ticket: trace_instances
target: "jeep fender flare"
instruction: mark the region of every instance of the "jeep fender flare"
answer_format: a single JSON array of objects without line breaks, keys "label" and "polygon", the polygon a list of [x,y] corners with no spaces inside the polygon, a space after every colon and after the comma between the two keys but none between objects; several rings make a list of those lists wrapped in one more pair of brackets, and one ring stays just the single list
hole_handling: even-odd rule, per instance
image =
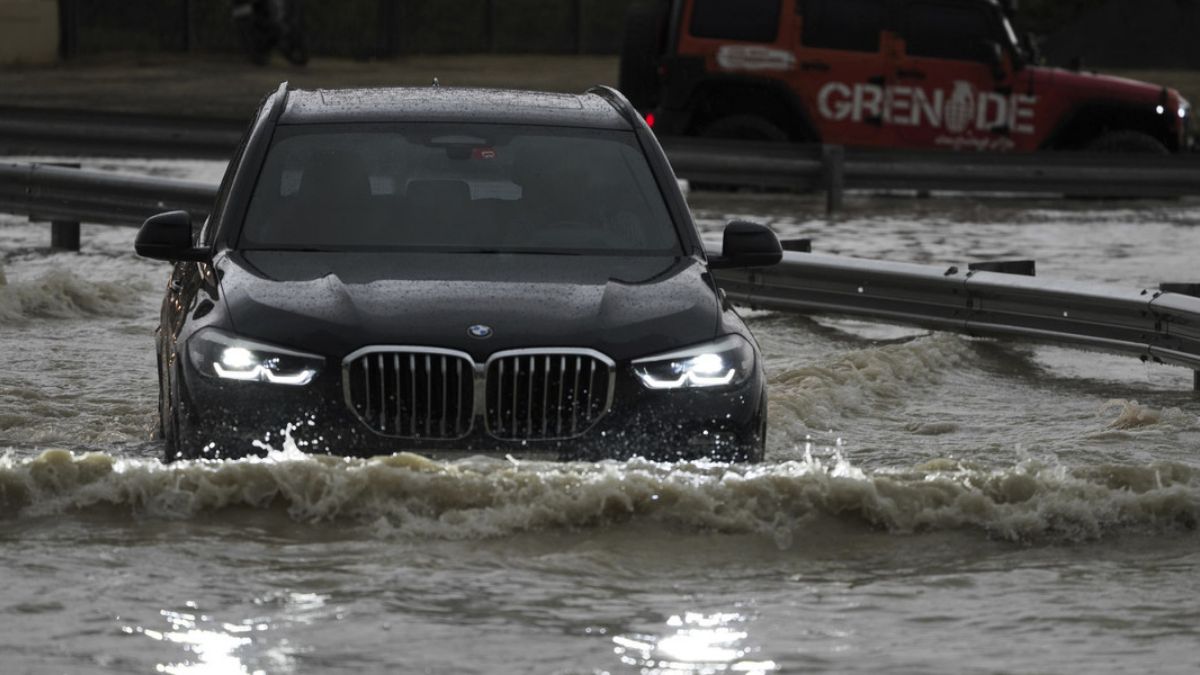
[{"label": "jeep fender flare", "polygon": [[791,142],[820,142],[820,136],[808,110],[798,95],[781,82],[764,78],[749,78],[742,76],[712,76],[695,83],[684,107],[687,118],[682,125],[685,135],[700,135],[705,127],[725,117],[744,115],[761,117],[786,133]]},{"label": "jeep fender flare", "polygon": [[1134,131],[1144,133],[1159,141],[1172,152],[1179,151],[1179,141],[1170,132],[1167,119],[1146,105],[1114,100],[1093,100],[1079,104],[1067,113],[1041,144],[1040,149],[1047,150],[1080,149],[1106,133],[1117,131]]}]

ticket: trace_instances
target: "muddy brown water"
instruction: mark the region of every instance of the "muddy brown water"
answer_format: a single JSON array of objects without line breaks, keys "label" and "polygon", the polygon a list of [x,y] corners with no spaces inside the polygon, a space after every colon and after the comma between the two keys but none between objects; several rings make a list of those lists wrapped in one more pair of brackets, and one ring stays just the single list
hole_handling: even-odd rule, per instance
[{"label": "muddy brown water", "polygon": [[[85,226],[82,254],[49,254],[47,227],[0,215],[0,453],[0,670],[6,673],[499,672],[593,673],[848,672],[1195,672],[1200,666],[1200,406],[1187,371],[1068,349],[972,339],[856,320],[748,313],[768,357],[772,409],[768,461],[761,465],[621,463],[555,464],[487,458],[437,463],[411,454],[367,460],[314,459],[282,443],[266,460],[161,465],[151,434],[156,398],[152,333],[167,269],[131,254],[132,230]],[[817,217],[820,202],[787,196],[696,194],[692,206],[709,235],[730,217],[754,217],[788,236],[812,236],[819,251],[937,264],[1010,257],[1037,257],[1040,274],[1143,288],[1164,280],[1197,282],[1200,206],[1189,202],[1120,204],[1009,200],[856,198],[852,214],[833,224]],[[99,166],[212,181],[222,167],[207,162],[99,162]]]}]

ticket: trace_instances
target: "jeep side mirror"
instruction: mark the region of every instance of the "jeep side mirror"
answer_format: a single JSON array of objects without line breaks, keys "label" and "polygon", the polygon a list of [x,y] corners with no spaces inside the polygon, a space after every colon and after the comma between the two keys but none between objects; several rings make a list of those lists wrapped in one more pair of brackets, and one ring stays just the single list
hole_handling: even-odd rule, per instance
[{"label": "jeep side mirror", "polygon": [[135,249],[138,255],[148,258],[173,262],[186,261],[201,261],[209,259],[210,250],[193,246],[191,215],[185,211],[173,211],[153,216],[146,220],[140,229],[135,241]]},{"label": "jeep side mirror", "polygon": [[1008,73],[1005,67],[1004,58],[1004,51],[1001,45],[997,42],[989,40],[982,43],[981,47],[983,56],[990,67],[994,79],[998,81],[1005,79]]},{"label": "jeep side mirror", "polygon": [[1026,32],[1021,35],[1021,45],[1024,52],[1024,59],[1027,64],[1036,65],[1044,65],[1044,58],[1041,50],[1039,37],[1029,32]]},{"label": "jeep side mirror", "polygon": [[782,259],[782,248],[778,239],[772,230],[762,225],[745,221],[731,221],[724,230],[722,253],[720,257],[709,258],[709,268],[722,269],[752,267],[764,267],[778,264]]}]

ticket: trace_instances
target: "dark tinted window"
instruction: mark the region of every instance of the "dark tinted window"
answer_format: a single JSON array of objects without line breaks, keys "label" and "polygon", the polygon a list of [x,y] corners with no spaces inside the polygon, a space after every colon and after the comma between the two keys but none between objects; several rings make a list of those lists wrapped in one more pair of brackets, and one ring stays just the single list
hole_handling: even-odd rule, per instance
[{"label": "dark tinted window", "polygon": [[773,42],[777,39],[781,0],[694,0],[691,33],[697,37],[756,42]]},{"label": "dark tinted window", "polygon": [[238,244],[243,249],[402,250],[623,254],[678,253],[679,240],[657,184],[632,132],[513,126],[412,124],[408,125],[310,125],[279,128],[260,176]]},{"label": "dark tinted window", "polygon": [[878,52],[880,47],[880,36],[885,23],[886,9],[884,0],[806,0],[803,4],[803,43],[810,47],[870,52]]},{"label": "dark tinted window", "polygon": [[986,43],[997,40],[996,25],[991,14],[979,5],[967,5],[917,2],[907,5],[904,28],[907,55],[915,56],[961,60],[985,61],[989,58]]}]

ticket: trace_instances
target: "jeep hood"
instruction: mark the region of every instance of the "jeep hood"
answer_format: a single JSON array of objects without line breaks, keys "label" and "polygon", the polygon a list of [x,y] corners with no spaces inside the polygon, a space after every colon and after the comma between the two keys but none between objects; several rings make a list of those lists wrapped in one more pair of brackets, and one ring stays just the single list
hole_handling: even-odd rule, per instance
[{"label": "jeep hood", "polygon": [[1164,87],[1146,82],[1115,76],[1056,68],[1036,67],[1035,72],[1036,82],[1044,86],[1070,90],[1075,96],[1088,96],[1092,98],[1124,101],[1154,105],[1162,101]]}]

